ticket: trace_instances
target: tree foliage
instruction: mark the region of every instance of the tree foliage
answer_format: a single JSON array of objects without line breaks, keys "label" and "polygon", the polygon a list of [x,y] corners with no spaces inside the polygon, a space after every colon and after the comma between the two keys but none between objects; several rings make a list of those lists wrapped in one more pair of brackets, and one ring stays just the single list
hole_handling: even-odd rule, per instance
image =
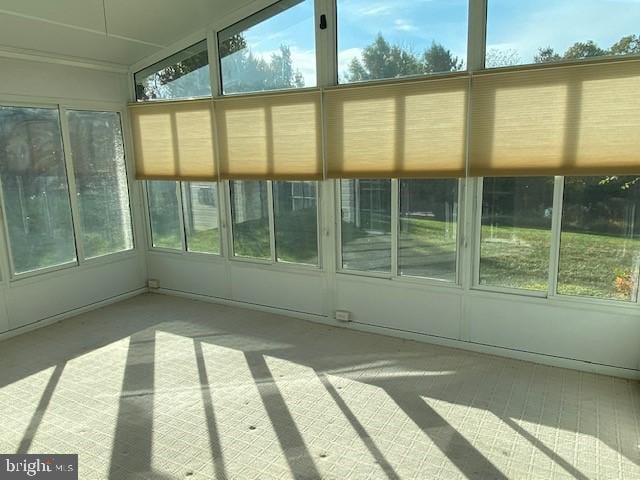
[{"label": "tree foliage", "polygon": [[273,53],[268,61],[261,57],[253,54],[248,48],[240,49],[232,54],[222,58],[221,67],[225,93],[235,93],[299,87],[305,87],[304,79],[300,71],[294,69],[291,54],[290,47],[282,45],[277,53]]},{"label": "tree foliage", "polygon": [[[284,45],[267,60],[251,51],[248,47],[246,40],[240,33],[222,42],[219,49],[225,93],[232,93],[299,87],[304,87],[304,79],[300,71],[294,69],[290,48]],[[145,100],[159,98],[174,98],[211,95],[210,80],[208,69],[208,54],[205,50],[168,66],[136,85],[138,99]]]},{"label": "tree foliage", "polygon": [[462,69],[464,63],[439,43],[434,42],[421,55],[417,55],[398,45],[390,43],[379,33],[372,43],[363,49],[361,59],[354,57],[349,64],[346,76],[348,82],[399,77],[418,74],[456,71]]},{"label": "tree foliage", "polygon": [[558,53],[550,46],[539,48],[537,53],[534,58],[534,63],[544,63],[575,59],[612,55],[640,54],[640,39],[638,35],[629,35],[623,37],[608,49],[604,49],[598,46],[594,41],[590,40],[583,42],[577,42],[570,46],[562,55]]}]

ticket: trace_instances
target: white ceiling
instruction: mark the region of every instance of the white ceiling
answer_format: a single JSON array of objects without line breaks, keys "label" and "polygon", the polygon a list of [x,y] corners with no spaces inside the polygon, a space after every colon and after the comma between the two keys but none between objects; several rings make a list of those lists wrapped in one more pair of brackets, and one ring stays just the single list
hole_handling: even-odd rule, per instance
[{"label": "white ceiling", "polygon": [[227,13],[247,1],[219,0],[103,0],[31,0],[0,0],[0,48],[5,47],[41,52],[47,54],[76,57],[88,60],[112,63],[129,66],[185,37],[206,27],[214,22],[215,18]]}]

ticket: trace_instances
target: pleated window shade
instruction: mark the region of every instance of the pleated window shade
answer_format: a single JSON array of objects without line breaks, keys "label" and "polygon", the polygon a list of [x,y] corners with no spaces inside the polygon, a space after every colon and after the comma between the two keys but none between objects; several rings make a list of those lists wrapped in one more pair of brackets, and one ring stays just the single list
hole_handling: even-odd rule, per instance
[{"label": "pleated window shade", "polygon": [[619,62],[539,68],[521,71],[474,75],[472,86],[470,176],[566,175],[640,174],[640,61],[623,61]]},{"label": "pleated window shade", "polygon": [[400,83],[336,88],[325,91],[324,106],[326,114],[327,159],[327,174],[328,178],[461,177],[465,175],[467,113],[469,77],[465,75],[439,79]]},{"label": "pleated window shade", "polygon": [[223,98],[215,101],[215,107],[220,159],[220,177],[226,179],[273,179],[318,180],[323,178],[321,114],[321,95],[319,90],[312,91],[243,96]]},{"label": "pleated window shade", "polygon": [[136,179],[217,181],[215,156],[212,105],[212,99],[175,102],[154,102],[130,105],[129,110],[132,127],[136,165]]}]

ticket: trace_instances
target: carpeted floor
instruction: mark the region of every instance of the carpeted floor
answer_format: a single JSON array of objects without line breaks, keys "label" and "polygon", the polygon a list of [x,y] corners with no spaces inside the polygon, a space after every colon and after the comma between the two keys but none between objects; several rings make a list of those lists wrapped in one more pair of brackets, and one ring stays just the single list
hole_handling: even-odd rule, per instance
[{"label": "carpeted floor", "polygon": [[78,453],[80,478],[228,479],[379,479],[513,478],[518,479],[575,478],[627,479],[640,477],[640,385],[635,382],[329,327],[269,314],[160,295],[146,294],[0,343],[0,452]]}]

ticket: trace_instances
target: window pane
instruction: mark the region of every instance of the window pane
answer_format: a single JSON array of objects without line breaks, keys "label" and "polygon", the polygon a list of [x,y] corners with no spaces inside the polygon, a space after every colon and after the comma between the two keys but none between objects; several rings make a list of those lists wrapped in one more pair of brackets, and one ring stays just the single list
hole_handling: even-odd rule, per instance
[{"label": "window pane", "polygon": [[15,272],[20,273],[75,261],[76,254],[67,180],[60,129],[58,109],[0,107],[0,169],[11,253]]},{"label": "window pane", "polygon": [[483,185],[480,265],[480,284],[512,288],[546,291],[548,287],[548,270],[549,262],[554,181],[554,177],[519,177],[515,178],[485,178]]},{"label": "window pane", "polygon": [[635,300],[638,284],[638,270],[640,262],[640,177],[569,177],[565,177],[558,283],[558,293],[625,300]]},{"label": "window pane", "polygon": [[208,182],[184,182],[182,186],[184,218],[187,244],[187,251],[220,254],[220,238],[218,212],[217,184]]},{"label": "window pane", "polygon": [[147,185],[149,212],[151,226],[152,240],[153,247],[156,247],[182,250],[182,234],[180,222],[179,204],[177,194],[177,182],[173,181],[148,181]]},{"label": "window pane", "polygon": [[317,227],[318,223],[316,199],[316,181],[279,181],[273,183],[274,207],[274,216],[277,260],[280,261],[318,265],[318,247]]},{"label": "window pane", "polygon": [[271,258],[268,207],[268,193],[266,181],[230,181],[234,255],[238,256],[267,259]]},{"label": "window pane", "polygon": [[135,74],[136,100],[141,101],[159,99],[171,99],[204,96],[211,96],[211,89],[208,56],[206,41],[205,40],[140,71]]},{"label": "window pane", "polygon": [[640,40],[637,34],[640,17],[640,2],[624,0],[541,0],[533,2],[518,2],[511,0],[488,0],[487,33],[486,67],[495,67],[524,64],[554,62],[591,57],[633,54],[640,54]]},{"label": "window pane", "polygon": [[468,0],[436,0],[425,2],[392,2],[382,3],[365,0],[337,0],[338,26],[338,67],[339,83],[401,77],[412,75],[464,70],[466,61]]},{"label": "window pane", "polygon": [[342,241],[342,266],[346,269],[369,271],[391,272],[391,180],[363,180],[341,180]]},{"label": "window pane", "polygon": [[312,87],[316,85],[316,66],[314,4],[312,0],[296,1],[284,0],[218,33],[219,50],[223,90],[224,94],[304,87]]},{"label": "window pane", "polygon": [[120,119],[119,113],[115,112],[69,111],[67,115],[69,125],[70,145],[73,161],[83,249],[86,259],[133,248],[133,243],[129,205],[129,196]]},{"label": "window pane", "polygon": [[400,180],[400,205],[398,251],[399,274],[435,278],[455,282],[456,277],[457,228],[458,182],[455,178],[441,180]]}]

